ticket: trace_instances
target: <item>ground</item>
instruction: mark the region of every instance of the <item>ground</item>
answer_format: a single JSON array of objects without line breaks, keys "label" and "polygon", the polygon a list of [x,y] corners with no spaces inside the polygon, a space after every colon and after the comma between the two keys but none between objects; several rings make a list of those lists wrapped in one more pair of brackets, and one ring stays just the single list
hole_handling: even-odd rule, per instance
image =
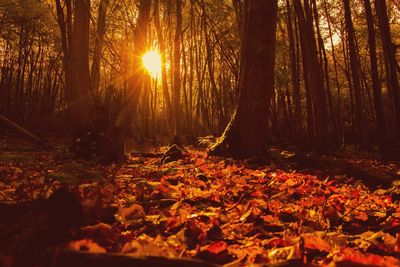
[{"label": "ground", "polygon": [[230,266],[262,265],[267,266],[280,263],[285,266],[400,266],[400,229],[399,182],[400,163],[382,161],[368,154],[342,153],[340,159],[360,167],[393,174],[394,178],[390,186],[380,187],[375,185],[367,187],[359,177],[351,177],[337,169],[302,168],[284,160],[292,156],[290,152],[277,149],[270,150],[276,160],[263,164],[208,156],[204,150],[188,148],[182,159],[165,164],[160,164],[160,157],[143,157],[135,153],[124,162],[116,164],[102,165],[92,161],[77,160],[65,151],[65,143],[58,141],[56,146],[48,150],[39,150],[12,137],[2,137],[0,144],[0,202],[17,203],[48,197],[60,187],[66,187],[78,197],[85,213],[81,226],[69,229],[69,240],[59,243],[57,247],[75,250],[83,250],[90,253],[122,253],[133,257],[156,256],[171,258],[193,258],[209,263]]}]

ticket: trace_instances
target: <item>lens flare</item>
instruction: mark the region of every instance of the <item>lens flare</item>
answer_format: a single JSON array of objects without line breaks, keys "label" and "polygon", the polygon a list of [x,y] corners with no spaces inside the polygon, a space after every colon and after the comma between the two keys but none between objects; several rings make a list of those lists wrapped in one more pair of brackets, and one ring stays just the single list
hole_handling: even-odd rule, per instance
[{"label": "lens flare", "polygon": [[161,58],[159,53],[155,50],[149,50],[142,56],[142,60],[143,66],[149,73],[153,78],[155,78],[160,74],[161,70]]}]

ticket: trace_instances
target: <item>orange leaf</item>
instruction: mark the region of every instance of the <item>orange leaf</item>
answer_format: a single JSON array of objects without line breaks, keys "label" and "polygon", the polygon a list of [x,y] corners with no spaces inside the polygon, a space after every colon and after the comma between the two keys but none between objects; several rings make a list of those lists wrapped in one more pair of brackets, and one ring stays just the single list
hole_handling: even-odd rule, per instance
[{"label": "orange leaf", "polygon": [[214,254],[218,254],[227,249],[228,247],[227,243],[223,241],[217,241],[219,242],[215,242],[208,246],[207,251]]},{"label": "orange leaf", "polygon": [[83,240],[71,241],[68,245],[68,246],[70,249],[77,250],[88,251],[94,253],[105,253],[106,251],[106,249],[94,242],[90,239],[81,239]]}]

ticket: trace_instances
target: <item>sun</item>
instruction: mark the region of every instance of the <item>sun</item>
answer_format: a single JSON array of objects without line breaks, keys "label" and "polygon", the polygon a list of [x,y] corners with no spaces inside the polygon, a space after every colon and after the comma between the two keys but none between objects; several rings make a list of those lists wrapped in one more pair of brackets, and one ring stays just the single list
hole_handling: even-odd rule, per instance
[{"label": "sun", "polygon": [[155,50],[149,50],[142,56],[142,60],[143,66],[149,73],[153,78],[156,78],[159,74],[161,71],[161,58],[159,53]]}]

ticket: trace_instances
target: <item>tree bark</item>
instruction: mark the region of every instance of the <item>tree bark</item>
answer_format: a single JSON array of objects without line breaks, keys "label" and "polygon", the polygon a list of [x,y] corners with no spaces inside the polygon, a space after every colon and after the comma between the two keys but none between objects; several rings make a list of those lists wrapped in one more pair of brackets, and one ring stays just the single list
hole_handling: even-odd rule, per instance
[{"label": "tree bark", "polygon": [[134,42],[135,48],[133,56],[133,60],[131,68],[129,68],[128,78],[126,82],[128,88],[125,102],[122,108],[116,117],[114,138],[115,145],[121,156],[124,156],[124,140],[131,130],[132,122],[137,108],[139,95],[145,81],[145,73],[142,67],[141,58],[146,50],[147,46],[147,35],[150,16],[151,1],[145,0],[140,0],[138,19],[134,31]]},{"label": "tree bark", "polygon": [[367,25],[368,29],[368,39],[370,62],[371,72],[371,76],[373,92],[373,98],[375,111],[376,121],[376,128],[378,135],[378,144],[379,142],[381,152],[387,151],[387,140],[386,127],[384,119],[384,114],[382,104],[382,95],[379,77],[377,60],[375,35],[374,20],[370,0],[364,0],[364,6],[366,14]]},{"label": "tree bark", "polygon": [[393,144],[391,144],[399,150],[400,136],[400,88],[397,76],[397,64],[395,52],[391,39],[391,35],[389,21],[387,13],[387,9],[385,0],[375,0],[375,7],[378,19],[381,36],[384,57],[386,72],[386,76],[389,94],[391,99],[393,114],[394,112],[394,117],[391,129],[393,130],[392,136]]},{"label": "tree bark", "polygon": [[290,56],[291,78],[293,94],[294,102],[294,128],[296,132],[301,131],[302,129],[302,118],[301,99],[300,78],[296,60],[298,51],[296,51],[294,36],[293,26],[292,13],[292,9],[289,0],[286,0],[287,14],[287,21],[288,33]]},{"label": "tree bark", "polygon": [[154,22],[157,34],[157,36],[161,58],[161,66],[162,90],[164,98],[166,108],[166,112],[168,132],[171,138],[172,136],[171,131],[172,125],[171,120],[172,122],[172,113],[170,95],[168,86],[166,66],[166,52],[165,46],[164,39],[160,22],[159,9],[159,0],[155,0],[154,7]]},{"label": "tree bark", "polygon": [[185,258],[170,258],[146,256],[142,257],[132,257],[132,255],[112,253],[94,253],[81,251],[61,250],[55,262],[55,266],[62,267],[76,266],[95,267],[106,267],[110,266],[127,267],[140,267],[144,266],[149,267],[185,267],[189,266],[194,267],[219,267],[219,265],[195,259]]},{"label": "tree bark", "polygon": [[207,20],[206,22],[207,17],[205,4],[204,1],[201,1],[202,9],[202,14],[204,21],[203,25],[202,23],[205,38],[206,52],[206,60],[207,68],[209,76],[213,98],[215,102],[215,106],[217,110],[218,119],[217,128],[218,133],[222,133],[221,132],[226,123],[223,108],[221,97],[220,93],[218,91],[214,73],[214,47],[211,43],[211,39],[210,37],[209,30],[207,27]]},{"label": "tree bark", "polygon": [[176,24],[174,40],[173,55],[173,96],[172,103],[174,115],[174,125],[175,129],[174,134],[179,136],[180,132],[181,124],[180,120],[181,114],[180,104],[181,86],[181,72],[180,68],[181,64],[181,45],[182,23],[182,0],[176,0]]},{"label": "tree bark", "polygon": [[267,143],[266,138],[268,128],[267,123],[268,112],[274,88],[274,75],[275,53],[277,17],[277,0],[246,0],[244,6],[245,15],[242,30],[241,55],[239,94],[238,104],[231,120],[218,142],[213,146],[209,152],[212,155],[227,155],[235,158],[262,157],[267,155]]},{"label": "tree bark", "polygon": [[[314,28],[312,15],[312,11],[307,0],[304,3],[304,9],[299,0],[294,0],[294,7],[299,24],[303,61],[303,70],[305,78],[306,88],[306,93],[309,86],[309,91],[307,96],[307,100],[312,102],[315,130],[315,136],[309,136],[311,140],[313,148],[316,152],[326,152],[330,150],[331,143],[328,125],[328,115],[322,68],[318,60],[318,53],[315,38]],[[311,134],[311,125],[312,121],[309,117],[308,120],[309,135]],[[308,110],[308,117],[310,116],[311,108],[310,104],[307,104]]]},{"label": "tree bark", "polygon": [[328,11],[327,4],[327,0],[324,0],[324,11],[327,22],[328,29],[331,48],[331,54],[333,62],[335,77],[336,89],[337,101],[334,114],[331,115],[334,116],[336,115],[335,121],[336,123],[336,130],[335,128],[336,137],[335,135],[336,141],[336,147],[341,147],[343,144],[343,138],[342,127],[341,108],[341,104],[340,89],[341,89],[338,72],[338,67],[335,49],[335,45],[333,39],[333,34],[332,30],[331,21],[332,20]]},{"label": "tree bark", "polygon": [[92,89],[91,85],[89,65],[89,34],[90,12],[90,0],[75,0],[74,20],[73,27],[73,35],[71,47],[71,65],[73,85],[72,87],[73,95],[72,111],[74,123],[79,128],[84,127],[91,123],[94,117],[94,108],[91,97],[91,93]]},{"label": "tree bark", "polygon": [[[90,0],[74,0],[74,9],[73,9],[71,0],[65,0],[66,14],[66,20],[64,14],[64,10],[59,0],[56,0],[57,18],[61,33],[62,46],[63,52],[63,63],[65,71],[66,97],[68,105],[71,125],[73,125],[72,132],[76,133],[80,131],[90,123],[94,117],[94,108],[91,97],[91,86],[89,66],[89,34],[90,12]],[[72,11],[73,10],[74,19],[72,23]]]},{"label": "tree bark", "polygon": [[357,46],[354,28],[352,21],[352,18],[349,0],[343,0],[344,5],[345,17],[345,21],[347,34],[347,38],[349,47],[349,52],[352,83],[354,91],[355,101],[355,111],[357,133],[359,142],[360,148],[364,149],[368,147],[369,143],[368,132],[365,115],[365,111],[361,89],[361,78],[359,56],[356,46]]},{"label": "tree bark", "polygon": [[97,22],[97,29],[96,34],[94,51],[92,64],[91,69],[91,74],[92,90],[95,99],[97,103],[99,99],[98,92],[99,94],[100,71],[100,67],[102,55],[103,45],[106,28],[106,19],[107,11],[109,4],[109,0],[101,0],[99,6],[99,10]]}]

